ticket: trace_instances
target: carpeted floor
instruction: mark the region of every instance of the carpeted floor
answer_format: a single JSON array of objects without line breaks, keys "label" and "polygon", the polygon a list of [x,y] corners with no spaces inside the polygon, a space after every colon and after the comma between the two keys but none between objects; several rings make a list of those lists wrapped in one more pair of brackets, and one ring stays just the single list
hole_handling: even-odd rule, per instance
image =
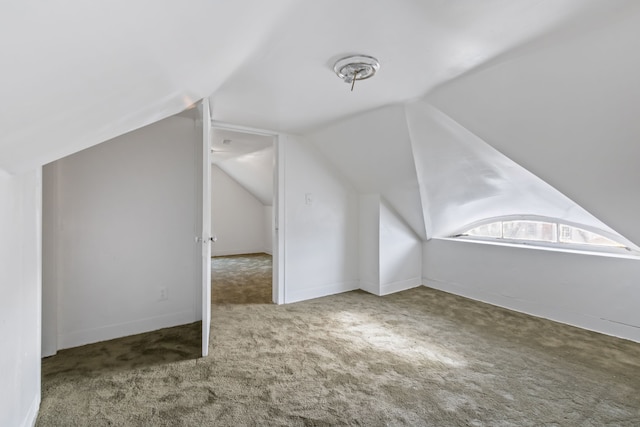
[{"label": "carpeted floor", "polygon": [[252,254],[216,257],[212,258],[212,304],[268,304],[272,302],[272,256],[264,254]]},{"label": "carpeted floor", "polygon": [[[238,304],[234,297],[213,306],[210,357],[195,359],[199,346],[199,323],[67,350],[43,361],[43,398],[37,426],[319,426],[328,425],[399,426],[640,426],[640,345],[516,313],[423,287],[380,298],[358,291],[290,305]],[[224,267],[214,266],[219,276],[230,273],[241,287],[237,258]],[[213,301],[224,301],[227,296],[215,294],[225,286],[213,285]]]}]

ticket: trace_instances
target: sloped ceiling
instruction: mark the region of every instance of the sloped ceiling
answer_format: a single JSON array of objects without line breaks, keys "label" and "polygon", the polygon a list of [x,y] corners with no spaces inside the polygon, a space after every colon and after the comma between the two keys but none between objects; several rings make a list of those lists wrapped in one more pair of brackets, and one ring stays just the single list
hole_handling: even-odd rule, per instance
[{"label": "sloped ceiling", "polygon": [[[31,0],[7,0],[0,7],[0,55],[3,82],[0,88],[0,168],[10,171],[25,170],[83,149],[179,112],[197,100],[212,95],[215,119],[276,130],[301,131],[350,114],[418,96],[436,86],[528,41],[562,28],[569,22],[594,23],[623,3],[588,0],[453,0],[445,2],[438,0],[323,1],[261,0],[110,1],[96,4],[73,0],[62,3]],[[362,83],[354,95],[330,71],[334,59],[351,52],[378,55],[383,67],[374,81]]]},{"label": "sloped ceiling", "polygon": [[[268,34],[262,49],[234,73],[214,95],[213,115],[218,120],[234,123],[249,123],[253,126],[299,133],[352,114],[421,96],[436,86],[469,71],[491,59],[547,34],[559,31],[576,21],[583,25],[598,22],[619,6],[608,2],[585,0],[426,0],[350,0],[297,1],[290,9],[278,30]],[[343,56],[358,53],[373,55],[381,61],[381,69],[374,79],[357,83],[354,93],[336,77],[332,69],[335,61]]]},{"label": "sloped ceiling", "polygon": [[267,148],[249,153],[218,163],[217,166],[221,169],[261,202],[264,206],[271,206],[273,203],[273,179],[274,151],[272,146]]},{"label": "sloped ceiling", "polygon": [[133,1],[117,0],[96,3],[77,0],[54,2],[31,0],[7,0],[0,5],[0,68],[3,72],[0,87],[0,167],[11,172],[25,170],[51,161],[175,114],[218,89],[245,61],[260,51],[265,36],[277,27],[283,14],[294,2],[289,0],[238,0]]},{"label": "sloped ceiling", "polygon": [[[396,112],[407,102],[428,95],[427,100],[463,128],[540,177],[630,239],[639,243],[640,232],[633,215],[640,207],[636,189],[640,181],[634,162],[638,157],[637,83],[640,3],[633,0],[382,0],[324,1],[260,0],[111,1],[97,5],[77,0],[61,3],[30,0],[7,0],[0,7],[0,55],[3,81],[0,87],[0,168],[13,173],[44,164],[184,110],[199,99],[211,96],[213,119],[247,126],[305,134],[324,141],[340,141],[344,136],[339,120],[371,110],[388,111],[387,122],[398,122]],[[352,177],[362,191],[379,191],[395,198],[394,207],[420,236],[427,236],[432,215],[426,215],[428,196],[420,193],[415,162],[412,167],[387,172],[398,186],[375,181],[371,176]],[[382,66],[376,78],[356,84],[354,93],[331,72],[334,60],[354,52],[378,56]],[[409,141],[406,125],[391,129],[398,146],[389,159],[406,166]],[[320,149],[339,163],[342,146],[335,144]]]},{"label": "sloped ceiling", "polygon": [[261,202],[264,206],[271,206],[273,202],[274,156],[274,138],[270,136],[251,134],[239,131],[214,128],[212,134],[212,164],[216,165]]}]

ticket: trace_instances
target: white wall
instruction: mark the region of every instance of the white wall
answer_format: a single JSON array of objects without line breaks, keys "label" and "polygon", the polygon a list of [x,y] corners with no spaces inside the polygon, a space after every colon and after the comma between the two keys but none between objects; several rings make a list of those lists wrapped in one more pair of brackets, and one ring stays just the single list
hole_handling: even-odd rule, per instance
[{"label": "white wall", "polygon": [[255,253],[264,252],[266,247],[266,208],[260,201],[217,166],[212,165],[212,226],[213,234],[217,236],[217,240],[212,249],[213,256]]},{"label": "white wall", "polygon": [[34,426],[40,401],[40,349],[41,255],[41,173],[39,169],[19,176],[10,176],[0,169],[0,295],[0,337],[2,337],[2,349],[0,355],[0,426]]},{"label": "white wall", "polygon": [[379,266],[380,276],[380,296],[412,288],[422,284],[422,241],[408,225],[382,200],[380,204],[379,244],[380,252],[379,256],[380,262]]},{"label": "white wall", "polygon": [[433,239],[424,243],[423,280],[427,286],[541,317],[640,342],[640,312],[637,306],[640,295],[638,280],[640,276],[640,260],[548,251],[537,249],[492,245],[458,241]]},{"label": "white wall", "polygon": [[359,271],[360,289],[378,295],[380,294],[380,196],[376,194],[359,195]]},{"label": "white wall", "polygon": [[[358,197],[354,189],[338,177],[318,151],[301,137],[295,136],[283,136],[278,150],[284,150],[284,177],[285,183],[284,198],[285,243],[285,302],[293,302],[351,290],[358,289]],[[311,196],[311,204],[306,203],[306,194]]]},{"label": "white wall", "polygon": [[360,195],[359,200],[359,268],[360,288],[376,295],[384,295],[422,285],[422,242],[415,233],[379,195]]},{"label": "white wall", "polygon": [[[57,167],[56,197],[45,196],[45,211],[49,214],[55,211],[58,217],[55,244],[48,244],[44,265],[50,265],[52,256],[57,256],[54,276],[46,275],[43,286],[57,289],[57,347],[65,348],[195,321],[200,317],[201,288],[197,266],[200,253],[195,237],[198,229],[197,216],[198,180],[203,179],[195,172],[201,149],[201,130],[191,118],[176,116],[162,121],[67,157],[44,168]],[[161,290],[166,291],[167,299],[161,300]],[[56,222],[47,217],[45,224]]]}]

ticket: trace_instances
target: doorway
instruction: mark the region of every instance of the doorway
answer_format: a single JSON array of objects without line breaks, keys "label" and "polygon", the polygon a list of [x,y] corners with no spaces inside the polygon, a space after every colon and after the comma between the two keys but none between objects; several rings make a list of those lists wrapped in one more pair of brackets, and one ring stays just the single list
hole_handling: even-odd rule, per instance
[{"label": "doorway", "polygon": [[279,290],[278,275],[278,176],[277,159],[278,137],[275,133],[213,122],[211,142],[211,204],[212,234],[217,237],[212,249],[212,302],[241,304],[283,302]]}]

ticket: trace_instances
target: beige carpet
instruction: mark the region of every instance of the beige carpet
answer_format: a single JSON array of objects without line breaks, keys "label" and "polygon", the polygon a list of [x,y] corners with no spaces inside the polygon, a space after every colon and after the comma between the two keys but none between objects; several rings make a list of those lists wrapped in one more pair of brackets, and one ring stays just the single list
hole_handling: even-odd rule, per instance
[{"label": "beige carpet", "polygon": [[212,304],[268,304],[272,302],[272,256],[265,254],[247,254],[212,258]]},{"label": "beige carpet", "polygon": [[[516,313],[422,287],[381,298],[358,291],[290,305],[221,303],[213,305],[210,357],[195,360],[199,345],[198,324],[67,350],[43,361],[43,398],[38,426],[307,426],[352,425],[375,426],[640,426],[640,345]],[[217,264],[218,275],[241,275],[236,258],[232,272]],[[214,286],[214,300],[225,300],[215,292],[222,288]],[[238,286],[246,282],[236,277]]]}]

